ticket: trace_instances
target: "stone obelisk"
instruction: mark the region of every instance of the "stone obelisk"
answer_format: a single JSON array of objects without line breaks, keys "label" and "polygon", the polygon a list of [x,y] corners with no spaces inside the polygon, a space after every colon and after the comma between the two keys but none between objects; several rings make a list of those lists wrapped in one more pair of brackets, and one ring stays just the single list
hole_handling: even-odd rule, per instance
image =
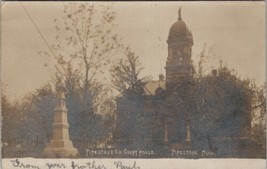
[{"label": "stone obelisk", "polygon": [[56,106],[54,109],[54,117],[52,133],[52,139],[44,150],[43,155],[45,157],[72,157],[76,157],[78,156],[78,152],[76,148],[74,148],[73,144],[69,137],[69,126],[67,116],[67,109],[65,103],[65,94],[66,90],[63,86],[59,86],[61,87],[58,87],[57,96],[57,101]]}]

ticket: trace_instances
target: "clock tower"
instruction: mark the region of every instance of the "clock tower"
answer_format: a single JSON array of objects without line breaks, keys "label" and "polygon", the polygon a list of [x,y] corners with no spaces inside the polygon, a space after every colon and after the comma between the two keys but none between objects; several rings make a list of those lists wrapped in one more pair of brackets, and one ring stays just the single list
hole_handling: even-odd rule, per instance
[{"label": "clock tower", "polygon": [[167,42],[168,46],[168,55],[165,70],[166,68],[166,88],[167,94],[172,94],[170,93],[176,92],[180,93],[187,84],[191,81],[194,71],[194,70],[191,58],[191,50],[193,43],[193,39],[192,34],[187,27],[181,16],[181,8],[179,8],[178,15],[178,21],[175,22],[171,27],[169,31],[169,34]]}]

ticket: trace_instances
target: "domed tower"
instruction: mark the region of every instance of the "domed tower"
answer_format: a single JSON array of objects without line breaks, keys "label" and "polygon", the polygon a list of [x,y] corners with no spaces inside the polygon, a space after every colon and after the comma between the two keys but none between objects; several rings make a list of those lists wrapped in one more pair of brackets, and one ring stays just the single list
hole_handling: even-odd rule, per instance
[{"label": "domed tower", "polygon": [[177,91],[180,87],[184,87],[189,80],[192,79],[194,69],[193,68],[191,57],[191,48],[193,44],[193,39],[192,34],[187,27],[181,16],[181,8],[179,8],[178,15],[178,21],[174,23],[171,27],[169,31],[169,34],[167,42],[168,46],[168,55],[165,70],[166,68],[166,90],[168,94],[172,93],[173,91]]}]

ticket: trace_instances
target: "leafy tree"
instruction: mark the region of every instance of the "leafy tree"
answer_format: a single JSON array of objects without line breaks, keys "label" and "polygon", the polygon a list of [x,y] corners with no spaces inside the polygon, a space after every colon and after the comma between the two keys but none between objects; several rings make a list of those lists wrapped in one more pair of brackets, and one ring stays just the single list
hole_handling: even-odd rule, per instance
[{"label": "leafy tree", "polygon": [[213,70],[212,74],[204,76],[198,79],[198,81],[194,90],[193,98],[195,101],[195,107],[191,114],[190,120],[192,128],[193,139],[195,146],[199,146],[203,148],[203,146],[208,145],[207,149],[208,148],[212,151],[216,151],[216,144],[222,144],[211,140],[211,137],[233,138],[236,137],[250,137],[252,115],[250,114],[253,110],[253,98],[254,92],[251,87],[251,82],[248,80],[242,80],[232,71],[231,71],[226,67],[221,67],[216,70]]},{"label": "leafy tree", "polygon": [[26,95],[22,100],[20,108],[20,110],[24,115],[23,122],[23,127],[21,127],[24,131],[24,137],[26,137],[28,143],[27,146],[28,151],[32,151],[39,152],[40,155],[43,150],[43,149],[50,140],[52,135],[52,126],[54,109],[56,101],[55,94],[52,89],[52,87],[50,84],[46,84],[40,88],[35,91],[34,93]]},{"label": "leafy tree", "polygon": [[[189,112],[188,114],[180,115],[180,118],[185,120],[189,119],[191,128],[192,144],[195,148],[204,149],[208,148],[211,151],[217,152],[219,146],[220,152],[227,153],[228,150],[222,150],[222,148],[231,145],[233,153],[237,153],[243,149],[238,146],[245,145],[247,146],[260,144],[265,145],[265,127],[266,107],[264,87],[260,88],[252,81],[248,79],[241,79],[234,70],[230,70],[227,66],[223,66],[223,62],[220,60],[220,65],[217,69],[213,69],[210,73],[206,71],[212,67],[207,64],[213,56],[204,44],[203,51],[198,55],[200,59],[198,63],[198,70],[195,75],[191,92],[184,98],[180,99],[176,97],[167,98],[166,102],[172,105],[170,108],[181,112]],[[226,141],[227,139],[232,141],[231,143]],[[174,100],[176,100],[176,104],[173,104]],[[253,143],[253,140],[258,141]]]},{"label": "leafy tree", "polygon": [[2,103],[3,107],[2,111],[3,115],[3,139],[9,144],[5,151],[4,155],[9,157],[20,156],[34,156],[39,157],[43,149],[46,144],[50,139],[52,125],[53,111],[55,101],[54,100],[54,94],[52,90],[51,85],[48,84],[38,89],[34,92],[24,96],[22,99],[13,101],[15,102],[10,103],[4,95],[2,98]]},{"label": "leafy tree", "polygon": [[[189,120],[191,128],[192,144],[195,148],[204,149],[208,148],[211,151],[217,151],[219,144],[227,144],[222,142],[212,138],[219,137],[222,139],[239,138],[246,138],[247,142],[243,141],[234,145],[234,143],[230,143],[234,151],[240,150],[239,146],[242,144],[251,144],[252,139],[251,134],[251,127],[253,127],[254,135],[254,140],[257,136],[258,143],[262,143],[265,144],[265,121],[266,113],[264,88],[259,88],[250,79],[241,79],[234,70],[230,70],[220,62],[220,67],[212,70],[209,75],[202,70],[206,69],[205,65],[208,61],[206,49],[204,48],[200,55],[199,69],[194,79],[192,85],[188,83],[181,85],[188,88],[187,92],[184,96],[180,95],[186,91],[183,89],[167,97],[163,105],[165,109],[174,114],[178,112],[179,116],[177,124],[181,124],[176,127],[175,132],[181,131],[179,135],[181,141],[186,140],[181,136],[187,131],[182,129]],[[258,122],[255,125],[251,124],[253,119]]]},{"label": "leafy tree", "polygon": [[2,149],[2,153],[3,157],[10,157],[13,155],[17,154],[19,155],[18,151],[20,147],[24,145],[25,141],[24,137],[20,137],[22,136],[21,131],[21,120],[17,105],[18,105],[18,102],[14,103],[10,102],[4,94],[2,94],[1,99],[1,103],[2,111],[1,109],[2,119],[2,142],[3,144]]},{"label": "leafy tree", "polygon": [[252,118],[253,116],[252,123],[252,138],[254,139],[261,144],[265,146],[265,150],[266,148],[266,86],[258,87],[254,82],[252,85],[252,88],[254,92],[253,102],[252,107],[253,105]]},{"label": "leafy tree", "polygon": [[2,92],[1,99],[1,105],[2,111],[1,109],[2,119],[2,140],[4,144],[4,149],[5,147],[6,146],[10,146],[15,145],[18,141],[19,128],[18,127],[19,116],[18,112],[14,106],[13,103],[8,100],[7,96],[3,93]]}]

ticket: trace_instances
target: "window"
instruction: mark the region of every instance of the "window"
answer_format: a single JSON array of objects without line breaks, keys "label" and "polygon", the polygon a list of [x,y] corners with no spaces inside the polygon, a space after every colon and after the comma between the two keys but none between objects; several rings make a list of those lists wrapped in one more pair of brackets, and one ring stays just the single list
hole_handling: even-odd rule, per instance
[{"label": "window", "polygon": [[183,58],[181,57],[179,57],[179,61],[178,64],[181,65],[183,60]]}]

